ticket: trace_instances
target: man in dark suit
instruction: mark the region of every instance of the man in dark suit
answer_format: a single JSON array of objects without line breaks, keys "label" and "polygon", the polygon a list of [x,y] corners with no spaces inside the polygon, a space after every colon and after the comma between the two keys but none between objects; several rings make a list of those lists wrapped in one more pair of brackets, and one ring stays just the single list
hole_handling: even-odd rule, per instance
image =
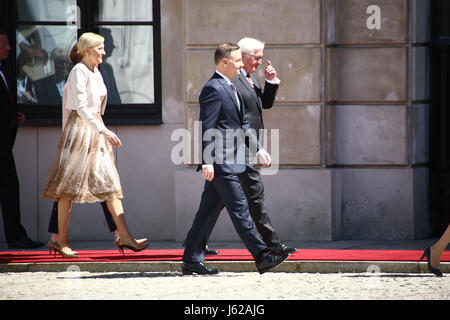
[{"label": "man in dark suit", "polygon": [[62,104],[63,89],[69,73],[71,64],[70,58],[65,50],[60,48],[55,48],[50,55],[50,59],[53,64],[54,68],[54,73],[49,76],[36,81],[35,86],[38,103],[43,104],[54,104],[58,105]]},{"label": "man in dark suit", "polygon": [[2,214],[6,239],[10,248],[23,249],[41,247],[43,243],[35,242],[28,238],[27,234],[20,221],[19,183],[12,151],[17,131],[17,127],[23,123],[24,119],[24,115],[17,112],[10,83],[4,70],[2,63],[8,56],[9,51],[11,50],[6,32],[0,28],[0,167],[2,171],[0,175],[0,203]]},{"label": "man in dark suit", "polygon": [[[262,113],[262,109],[269,109],[273,106],[278,89],[280,81],[277,77],[276,71],[269,59],[265,71],[265,83],[264,88],[260,85],[254,74],[262,63],[264,43],[256,39],[246,37],[237,42],[241,49],[243,62],[244,65],[240,73],[232,81],[241,95],[245,106],[246,117],[250,127],[256,131],[259,138],[259,130],[264,128]],[[247,160],[246,170],[239,174],[240,181],[248,201],[250,214],[256,226],[264,241],[272,250],[281,254],[297,252],[296,248],[289,247],[280,241],[274,228],[268,216],[267,210],[264,204],[264,188],[259,168],[251,161]],[[250,157],[255,156],[250,153]]]},{"label": "man in dark suit", "polygon": [[[202,127],[202,149],[203,153],[201,169],[202,175],[206,180],[201,198],[201,202],[186,240],[185,250],[183,255],[182,274],[217,274],[220,270],[207,268],[204,264],[205,255],[204,249],[218,216],[222,209],[226,207],[235,229],[255,260],[256,266],[259,272],[263,273],[285,261],[290,254],[273,255],[256,230],[249,214],[247,199],[239,181],[238,174],[245,171],[245,157],[241,158],[243,141],[238,134],[247,133],[251,144],[258,145],[256,136],[250,132],[250,128],[246,120],[244,106],[240,96],[230,79],[239,74],[242,67],[242,57],[239,46],[227,43],[218,46],[215,53],[216,72],[203,88],[199,98],[200,108],[200,119]],[[269,166],[272,158],[266,151],[258,146],[258,156],[264,165]]]}]

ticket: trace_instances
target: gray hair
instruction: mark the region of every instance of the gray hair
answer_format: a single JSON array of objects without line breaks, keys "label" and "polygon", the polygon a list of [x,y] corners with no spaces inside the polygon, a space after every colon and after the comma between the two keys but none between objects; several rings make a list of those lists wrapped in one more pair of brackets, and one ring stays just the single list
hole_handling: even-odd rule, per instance
[{"label": "gray hair", "polygon": [[241,51],[247,54],[253,55],[254,54],[256,50],[264,49],[265,43],[259,40],[252,38],[246,37],[242,39],[237,43],[241,50]]}]

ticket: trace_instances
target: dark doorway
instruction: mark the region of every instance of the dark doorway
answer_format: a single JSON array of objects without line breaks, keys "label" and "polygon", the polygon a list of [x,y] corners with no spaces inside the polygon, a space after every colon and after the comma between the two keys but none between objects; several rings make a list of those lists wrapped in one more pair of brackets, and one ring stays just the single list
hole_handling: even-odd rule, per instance
[{"label": "dark doorway", "polygon": [[433,236],[441,236],[447,226],[450,222],[450,62],[450,1],[446,0],[430,0],[431,10],[431,22],[430,26],[431,44],[431,67],[430,82],[431,93],[430,116],[430,184],[430,198],[431,232]]}]

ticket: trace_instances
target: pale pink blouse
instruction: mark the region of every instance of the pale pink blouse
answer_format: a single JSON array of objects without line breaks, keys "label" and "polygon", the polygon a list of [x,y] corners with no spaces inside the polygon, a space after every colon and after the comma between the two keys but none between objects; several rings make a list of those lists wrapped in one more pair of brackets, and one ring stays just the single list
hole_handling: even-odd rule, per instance
[{"label": "pale pink blouse", "polygon": [[106,98],[107,90],[100,72],[96,66],[93,73],[85,64],[80,62],[73,67],[68,77],[68,79],[64,87],[62,104],[63,110],[62,129],[64,129],[70,114],[72,110],[77,111],[78,115],[81,117],[99,132],[101,132],[106,129],[105,124],[94,116],[98,113],[104,114],[106,103]]}]

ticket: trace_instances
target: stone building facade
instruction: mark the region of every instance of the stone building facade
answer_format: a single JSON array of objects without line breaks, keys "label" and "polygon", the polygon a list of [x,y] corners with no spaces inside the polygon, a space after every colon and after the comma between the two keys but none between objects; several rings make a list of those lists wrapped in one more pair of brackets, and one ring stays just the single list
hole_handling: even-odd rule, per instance
[{"label": "stone building facade", "polygon": [[[163,124],[156,126],[121,126],[113,127],[124,144],[117,151],[117,164],[124,191],[124,205],[131,230],[137,237],[146,236],[151,240],[184,240],[199,204],[204,181],[192,162],[181,166],[171,162],[172,149],[176,143],[170,139],[175,129],[186,128],[194,135],[194,125],[199,113],[198,96],[204,84],[214,72],[213,51],[219,42],[235,42],[247,35],[266,42],[264,66],[268,58],[277,70],[281,82],[274,108],[263,112],[266,129],[279,129],[279,154],[280,168],[276,175],[264,175],[266,202],[272,222],[283,240],[302,240],[321,241],[359,239],[401,240],[422,238],[429,235],[428,185],[428,161],[429,57],[428,46],[429,0],[285,0],[271,1],[161,0],[162,89]],[[14,150],[21,184],[22,219],[32,237],[46,240],[51,201],[38,197],[51,163],[60,134],[60,127],[25,127],[20,130]],[[70,238],[76,240],[111,240],[99,205],[74,205],[70,226]],[[225,211],[221,215],[212,236],[212,240],[239,240]],[[263,77],[261,67],[258,76]]]}]

